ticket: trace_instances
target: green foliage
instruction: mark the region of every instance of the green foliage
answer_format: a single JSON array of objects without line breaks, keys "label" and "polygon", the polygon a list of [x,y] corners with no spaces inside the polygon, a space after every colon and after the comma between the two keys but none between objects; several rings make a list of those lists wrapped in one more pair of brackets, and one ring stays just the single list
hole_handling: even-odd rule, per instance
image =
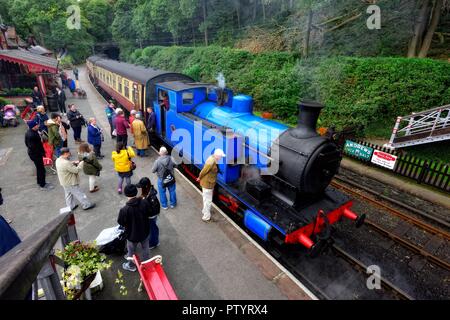
[{"label": "green foliage", "polygon": [[117,277],[115,280],[115,285],[116,283],[119,287],[119,291],[120,295],[125,296],[129,293],[128,292],[126,286],[125,286],[122,272],[119,269],[117,272]]},{"label": "green foliage", "polygon": [[[0,95],[5,96],[28,96],[32,94],[32,89],[28,88],[11,88],[9,89],[4,89],[0,91]],[[1,105],[1,101],[0,103]]]},{"label": "green foliage", "polygon": [[294,54],[283,52],[267,52],[259,54],[252,54],[246,51],[215,46],[203,47],[161,47],[155,46],[136,51],[130,56],[130,61],[147,66],[185,73],[199,81],[214,82],[217,75],[222,71],[227,81],[227,85],[236,92],[254,96],[256,110],[273,112],[277,118],[291,124],[296,123],[298,99],[314,99],[322,102],[326,106],[320,118],[320,126],[336,126],[339,130],[346,127],[367,128],[370,133],[376,132],[384,137],[388,135],[397,116],[442,105],[450,102],[450,63],[426,59],[386,58],[351,58],[343,57],[301,60]]},{"label": "green foliage", "polygon": [[11,101],[2,97],[0,97],[0,107],[13,103]]},{"label": "green foliage", "polygon": [[[71,54],[75,62],[81,62],[89,55],[93,42],[93,37],[87,30],[99,31],[97,21],[93,24],[86,17],[87,10],[81,10],[81,27],[79,30],[75,29],[68,29],[66,24],[69,14],[66,10],[71,5],[79,3],[74,0],[49,0],[45,1],[31,0],[11,0],[8,5],[8,14],[10,18],[10,23],[15,26],[18,32],[25,39],[31,34],[35,35],[42,45],[52,50],[57,51],[63,48],[67,49]],[[91,5],[89,14],[95,11],[95,5]],[[101,0],[91,0],[90,3],[101,3]],[[90,19],[98,19],[98,15],[91,15]]]},{"label": "green foliage", "polygon": [[385,58],[354,58],[338,57],[310,62],[301,61],[297,67],[298,74],[301,79],[301,96],[316,99],[325,104],[326,108],[321,117],[325,125],[335,125],[339,128],[346,127],[354,127],[365,128],[374,122],[392,127],[397,116],[406,115],[414,111],[419,111],[442,105],[450,101],[450,64],[444,62],[427,59]]},{"label": "green foliage", "polygon": [[146,66],[150,66],[162,69],[180,72],[187,74],[199,81],[214,82],[218,74],[222,72],[226,78],[228,85],[236,91],[255,96],[256,108],[263,110],[274,110],[278,116],[285,118],[289,116],[289,105],[294,105],[298,99],[298,81],[294,72],[294,67],[296,63],[296,59],[294,55],[287,53],[264,53],[257,56],[246,51],[214,46],[193,48],[189,47],[147,47],[130,55],[129,61]]},{"label": "green foliage", "polygon": [[84,243],[77,241],[73,241],[64,248],[64,251],[57,251],[56,255],[63,260],[67,267],[62,276],[64,282],[64,286],[63,288],[66,295],[69,300],[73,299],[77,291],[81,289],[82,282],[89,276],[106,269],[110,268],[112,264],[112,260],[107,260],[105,255],[99,253],[98,249],[94,243]]},{"label": "green foliage", "polygon": [[419,145],[411,147],[404,148],[400,149],[407,154],[412,156],[417,157],[431,161],[443,162],[442,163],[450,166],[450,141],[441,141],[443,142],[438,142],[427,144]]},{"label": "green foliage", "polygon": [[74,63],[73,59],[70,55],[66,55],[65,57],[60,60],[59,65],[61,68],[66,69],[70,69],[72,68]]}]

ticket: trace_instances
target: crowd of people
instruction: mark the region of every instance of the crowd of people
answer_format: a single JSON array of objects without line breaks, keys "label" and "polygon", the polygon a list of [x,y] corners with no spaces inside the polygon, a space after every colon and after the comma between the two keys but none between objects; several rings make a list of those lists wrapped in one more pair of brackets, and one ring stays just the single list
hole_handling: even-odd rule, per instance
[{"label": "crowd of people", "polygon": [[[118,180],[116,193],[127,196],[127,202],[119,212],[118,223],[124,228],[127,241],[127,252],[126,259],[132,257],[140,243],[143,251],[142,259],[146,260],[151,249],[159,245],[159,230],[157,224],[157,217],[161,208],[165,210],[177,207],[176,184],[174,170],[177,166],[165,147],[159,148],[159,157],[153,164],[151,171],[157,178],[156,190],[148,177],[142,178],[137,184],[133,184],[131,179],[136,166],[133,157],[146,157],[146,151],[156,139],[156,118],[153,108],[148,107],[145,122],[140,112],[132,112],[127,120],[122,109],[116,107],[113,101],[109,101],[105,111],[110,127],[111,138],[116,139],[115,148],[110,154]],[[38,185],[43,190],[53,190],[53,186],[46,182],[46,173],[43,159],[46,154],[43,146],[47,143],[53,148],[56,159],[55,165],[59,182],[64,191],[66,206],[74,211],[78,206],[77,201],[83,210],[90,210],[96,206],[83,191],[80,185],[80,173],[86,175],[89,182],[89,193],[100,191],[98,178],[103,168],[101,161],[105,156],[100,152],[104,139],[103,130],[94,118],[85,119],[74,104],[69,104],[66,114],[64,90],[58,89],[58,102],[61,113],[53,113],[48,117],[43,106],[37,106],[38,116],[33,120],[28,122],[29,129],[25,136],[25,143],[28,149],[28,155],[36,167]],[[213,191],[217,180],[218,163],[225,154],[221,149],[216,149],[214,153],[206,162],[197,180],[202,187],[203,198],[202,221],[210,222]],[[73,159],[67,142],[70,130],[73,130],[73,140],[78,146],[77,158]],[[123,269],[130,271],[137,271],[130,258],[123,265]],[[83,127],[87,127],[87,144],[81,137]],[[129,146],[128,131],[133,138],[133,146]]]}]

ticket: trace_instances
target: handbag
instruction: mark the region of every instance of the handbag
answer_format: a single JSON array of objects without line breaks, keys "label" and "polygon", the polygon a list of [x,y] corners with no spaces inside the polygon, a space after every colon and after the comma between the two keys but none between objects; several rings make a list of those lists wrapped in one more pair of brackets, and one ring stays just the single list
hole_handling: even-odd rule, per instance
[{"label": "handbag", "polygon": [[128,155],[128,158],[130,162],[130,166],[132,172],[133,171],[136,169],[136,163],[133,161],[132,161],[130,156],[129,155],[128,151],[126,151]]}]

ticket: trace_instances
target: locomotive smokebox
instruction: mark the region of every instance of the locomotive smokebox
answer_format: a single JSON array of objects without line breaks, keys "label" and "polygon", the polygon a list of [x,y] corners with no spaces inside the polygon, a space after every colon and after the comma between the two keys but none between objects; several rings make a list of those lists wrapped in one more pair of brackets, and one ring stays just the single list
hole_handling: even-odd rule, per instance
[{"label": "locomotive smokebox", "polygon": [[[286,202],[299,205],[306,199],[313,199],[323,193],[338,170],[342,158],[336,144],[332,141],[319,135],[316,131],[317,122],[320,114],[324,106],[317,102],[304,100],[299,103],[299,108],[298,123],[297,127],[289,129],[281,134],[273,150],[278,150],[278,158],[280,162],[280,166],[277,175],[277,181],[281,180],[286,185],[283,187],[279,187],[280,183],[278,181],[275,187],[283,191],[284,196],[288,198]],[[291,190],[294,192],[287,192],[284,190]]]}]

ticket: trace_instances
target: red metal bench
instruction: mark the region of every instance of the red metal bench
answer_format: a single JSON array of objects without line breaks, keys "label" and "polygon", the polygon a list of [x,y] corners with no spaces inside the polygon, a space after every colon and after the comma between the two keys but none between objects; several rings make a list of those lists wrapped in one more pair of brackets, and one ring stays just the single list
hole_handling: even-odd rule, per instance
[{"label": "red metal bench", "polygon": [[138,291],[142,291],[142,283],[146,290],[150,300],[179,300],[175,293],[168,279],[162,266],[162,257],[159,255],[155,256],[147,261],[141,262],[137,255],[133,255],[133,259],[136,266],[139,272],[141,278],[141,282]]}]

